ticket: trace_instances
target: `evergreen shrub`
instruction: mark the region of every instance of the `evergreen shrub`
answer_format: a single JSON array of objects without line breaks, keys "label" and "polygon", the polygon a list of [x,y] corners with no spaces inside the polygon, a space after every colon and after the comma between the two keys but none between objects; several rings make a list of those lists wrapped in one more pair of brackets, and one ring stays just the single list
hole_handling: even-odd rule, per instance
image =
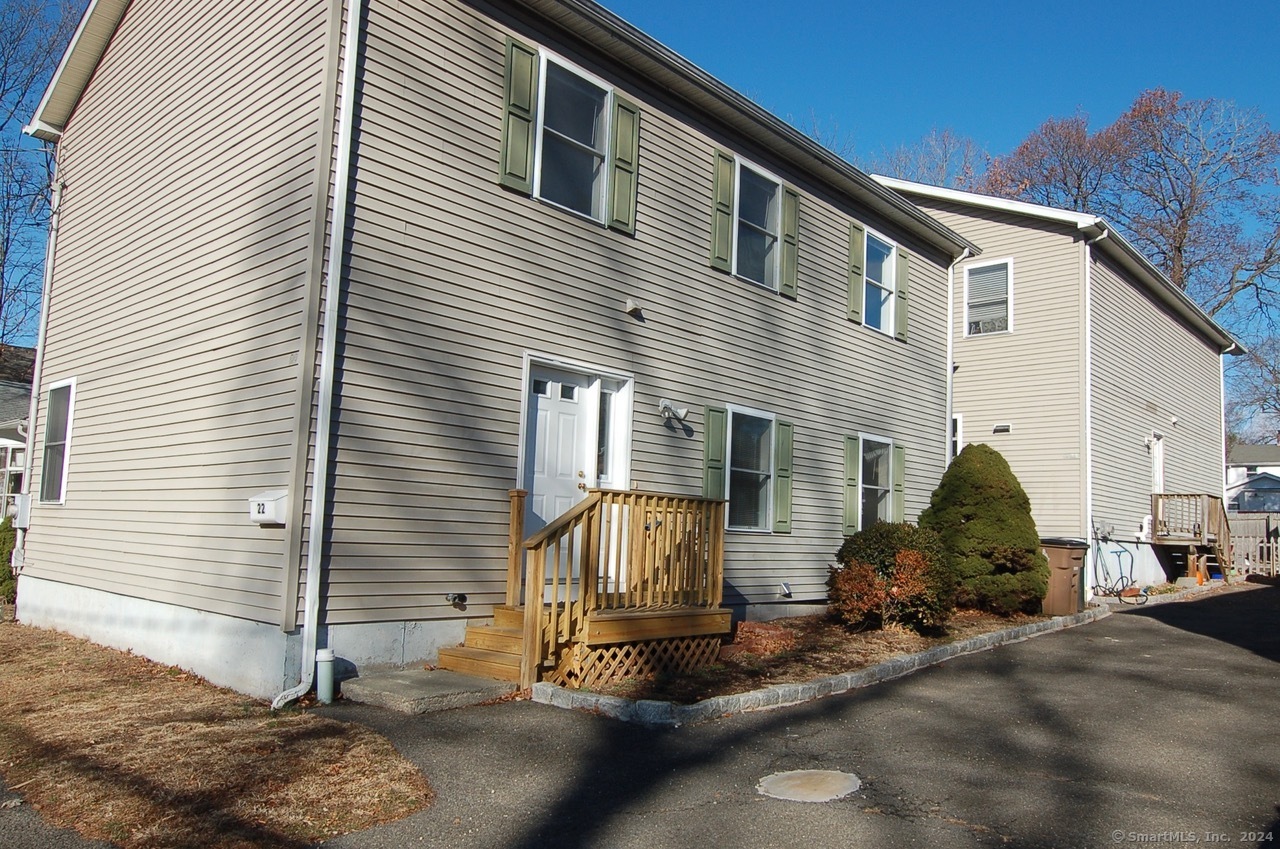
[{"label": "evergreen shrub", "polygon": [[837,553],[838,566],[831,571],[828,581],[830,611],[851,627],[877,627],[888,623],[898,624],[920,631],[938,628],[945,624],[954,607],[954,577],[950,571],[940,539],[934,532],[906,523],[879,523],[846,539]]},{"label": "evergreen shrub", "polygon": [[1030,510],[1030,501],[1003,456],[985,443],[967,445],[944,474],[919,522],[922,527],[937,531],[958,584],[956,601],[960,606],[978,608],[1004,615],[1039,612],[1048,587],[1049,569]]}]

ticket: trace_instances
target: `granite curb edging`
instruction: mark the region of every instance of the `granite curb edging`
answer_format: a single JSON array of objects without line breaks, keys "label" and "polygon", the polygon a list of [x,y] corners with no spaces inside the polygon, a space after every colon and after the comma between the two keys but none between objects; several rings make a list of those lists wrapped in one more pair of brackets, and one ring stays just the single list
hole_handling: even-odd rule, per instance
[{"label": "granite curb edging", "polygon": [[938,646],[916,654],[895,658],[854,672],[842,673],[805,682],[777,684],[744,693],[719,696],[688,705],[652,700],[637,700],[578,691],[541,681],[532,686],[532,701],[560,708],[584,711],[643,726],[672,728],[704,722],[739,713],[793,706],[900,677],[950,659],[1092,622],[1111,614],[1111,608],[1095,607],[1077,614],[1059,617],[977,636]]}]

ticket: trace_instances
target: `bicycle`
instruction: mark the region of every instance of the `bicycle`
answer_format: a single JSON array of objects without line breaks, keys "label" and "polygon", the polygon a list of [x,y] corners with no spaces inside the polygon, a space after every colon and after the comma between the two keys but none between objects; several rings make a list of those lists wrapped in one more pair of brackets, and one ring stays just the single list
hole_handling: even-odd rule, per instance
[{"label": "bicycle", "polygon": [[[1134,556],[1132,552],[1122,547],[1111,549],[1110,553],[1115,556],[1118,575],[1113,579],[1107,565],[1103,543],[1104,539],[1100,537],[1095,539],[1094,554],[1094,575],[1096,582],[1092,588],[1095,595],[1103,595],[1115,597],[1122,603],[1138,606],[1146,603],[1148,599],[1146,588],[1138,589],[1136,580],[1132,577],[1134,570]],[[1124,555],[1129,558],[1129,568],[1126,576],[1123,560]]]}]

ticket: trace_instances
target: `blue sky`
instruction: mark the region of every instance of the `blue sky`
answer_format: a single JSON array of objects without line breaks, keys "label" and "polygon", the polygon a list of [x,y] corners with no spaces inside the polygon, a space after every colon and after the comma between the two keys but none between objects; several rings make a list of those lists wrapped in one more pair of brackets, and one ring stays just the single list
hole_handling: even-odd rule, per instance
[{"label": "blue sky", "polygon": [[1214,97],[1259,109],[1275,127],[1280,125],[1280,7],[1274,2],[1228,2],[1215,7],[1178,0],[1086,4],[1001,1],[972,4],[878,0],[791,0],[787,3],[742,0],[600,0],[608,8],[776,114],[806,127],[812,112],[824,128],[852,141],[860,157],[919,139],[935,126],[973,137],[993,155],[1008,152],[1047,117],[1087,112],[1095,129],[1115,119],[1143,90],[1160,86],[1197,98]]}]

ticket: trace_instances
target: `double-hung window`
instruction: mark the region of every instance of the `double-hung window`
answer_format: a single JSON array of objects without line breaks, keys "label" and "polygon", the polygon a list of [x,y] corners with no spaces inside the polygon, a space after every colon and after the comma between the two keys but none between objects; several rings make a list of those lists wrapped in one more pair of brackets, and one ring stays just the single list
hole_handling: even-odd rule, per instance
[{"label": "double-hung window", "polygon": [[970,336],[1011,331],[1011,298],[1012,260],[1004,260],[965,268],[965,335]]},{"label": "double-hung window", "polygon": [[736,239],[734,255],[734,274],[776,290],[779,275],[781,183],[738,161],[738,201],[736,207]]},{"label": "double-hung window", "polygon": [[799,196],[776,176],[727,153],[715,151],[714,194],[711,255],[712,266],[768,288],[790,298],[797,297]]},{"label": "double-hung window", "polygon": [[65,496],[66,473],[68,464],[74,397],[75,381],[71,380],[52,385],[48,393],[43,448],[40,499],[41,503],[63,503]]},{"label": "double-hung window", "polygon": [[907,339],[908,311],[909,256],[903,247],[853,221],[850,226],[849,249],[849,293],[848,316],[852,320],[902,340]]},{"label": "double-hung window", "polygon": [[898,522],[904,520],[904,487],[906,456],[906,448],[887,438],[871,435],[862,434],[845,438],[845,489],[844,534],[851,535],[881,522]]},{"label": "double-hung window", "polygon": [[704,494],[711,498],[722,498],[728,501],[726,524],[731,530],[791,532],[792,454],[793,426],[770,413],[736,407],[707,408],[705,418]]},{"label": "double-hung window", "polygon": [[500,180],[502,184],[615,229],[634,234],[636,214],[639,134],[639,109],[618,96],[612,86],[563,59],[509,39],[507,46],[505,105]]}]

